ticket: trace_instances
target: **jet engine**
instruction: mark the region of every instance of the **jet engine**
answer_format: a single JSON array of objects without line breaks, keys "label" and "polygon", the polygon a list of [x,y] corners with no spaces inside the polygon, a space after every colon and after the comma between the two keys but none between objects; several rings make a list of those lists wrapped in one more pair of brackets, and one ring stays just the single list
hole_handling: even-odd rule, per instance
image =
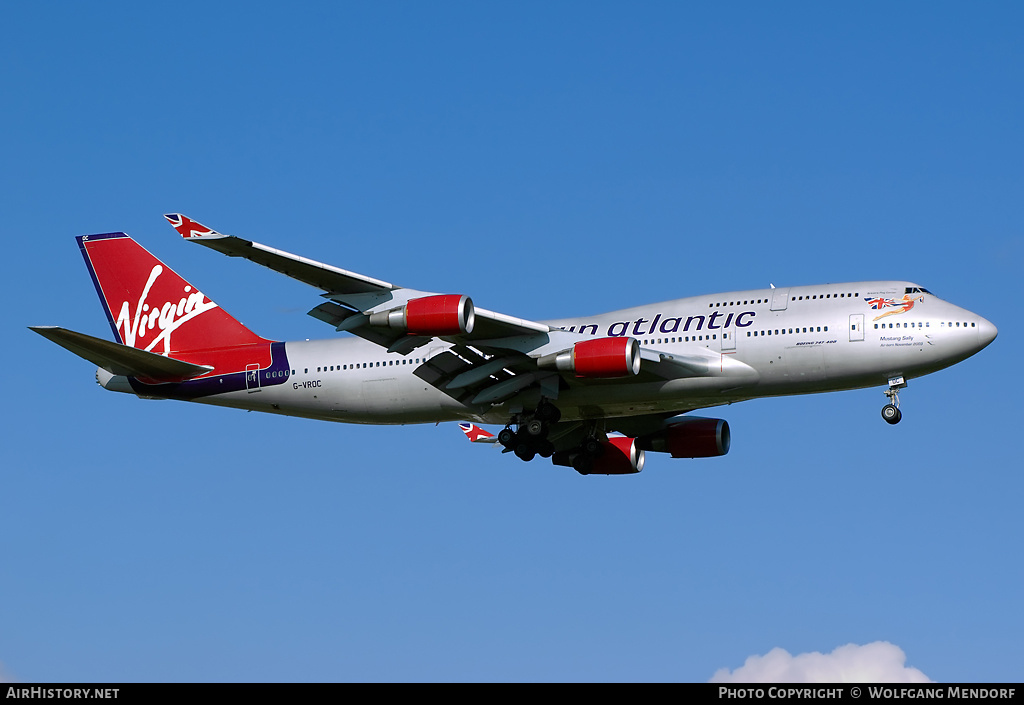
[{"label": "jet engine", "polygon": [[633,474],[641,472],[645,461],[645,452],[637,446],[636,439],[625,437],[612,437],[601,443],[604,451],[595,459],[587,474],[601,474],[610,475]]},{"label": "jet engine", "polygon": [[475,322],[475,310],[471,299],[464,295],[435,295],[410,300],[404,306],[390,310],[371,314],[369,318],[370,325],[387,327],[408,332],[415,335],[438,336],[472,333]]},{"label": "jet engine", "polygon": [[638,447],[647,450],[670,453],[673,458],[695,458],[723,456],[728,453],[731,442],[731,435],[728,423],[724,420],[698,417],[687,417],[670,424],[660,431],[638,438]]},{"label": "jet engine", "polygon": [[613,378],[639,374],[641,361],[639,345],[636,339],[629,337],[607,337],[575,343],[571,349],[541,357],[538,361],[538,367],[574,372],[578,378]]},{"label": "jet engine", "polygon": [[645,460],[645,451],[639,448],[636,439],[625,437],[611,437],[606,440],[589,439],[580,447],[570,451],[560,451],[553,454],[552,459],[553,464],[571,467],[584,475],[591,474],[617,475],[634,474],[642,471]]}]

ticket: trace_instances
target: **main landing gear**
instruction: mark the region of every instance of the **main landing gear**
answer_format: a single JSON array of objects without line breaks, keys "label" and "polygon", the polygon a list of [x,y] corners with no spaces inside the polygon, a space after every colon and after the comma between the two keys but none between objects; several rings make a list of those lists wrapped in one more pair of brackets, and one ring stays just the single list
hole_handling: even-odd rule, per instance
[{"label": "main landing gear", "polygon": [[523,461],[533,460],[537,455],[546,458],[551,457],[554,464],[572,468],[582,475],[590,474],[605,452],[607,436],[594,420],[585,424],[583,428],[570,429],[571,434],[567,436],[565,427],[558,429],[556,439],[563,449],[556,451],[555,446],[549,438],[552,427],[561,419],[561,413],[555,405],[543,399],[533,413],[520,413],[513,419],[514,429],[511,424],[498,433],[498,441],[508,452],[512,452]]},{"label": "main landing gear", "polygon": [[888,398],[890,403],[885,405],[881,411],[881,415],[886,422],[892,425],[898,424],[902,417],[899,405],[898,391],[907,386],[903,376],[899,376],[888,379],[889,386],[885,393]]},{"label": "main landing gear", "polygon": [[514,432],[510,425],[503,429],[498,435],[498,442],[521,459],[528,462],[538,455],[545,458],[551,457],[555,450],[554,445],[547,439],[551,423],[556,423],[561,417],[561,411],[553,404],[544,399],[532,414],[522,414],[516,420],[517,428]]}]

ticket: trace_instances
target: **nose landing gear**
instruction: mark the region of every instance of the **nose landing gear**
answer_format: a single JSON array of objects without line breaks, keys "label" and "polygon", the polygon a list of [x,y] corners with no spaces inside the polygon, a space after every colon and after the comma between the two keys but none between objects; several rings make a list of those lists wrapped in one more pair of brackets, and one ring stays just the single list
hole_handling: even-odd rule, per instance
[{"label": "nose landing gear", "polygon": [[892,425],[898,424],[902,417],[899,405],[898,391],[908,385],[902,376],[899,376],[888,379],[889,388],[884,392],[890,403],[885,405],[881,411],[881,415],[886,422]]}]

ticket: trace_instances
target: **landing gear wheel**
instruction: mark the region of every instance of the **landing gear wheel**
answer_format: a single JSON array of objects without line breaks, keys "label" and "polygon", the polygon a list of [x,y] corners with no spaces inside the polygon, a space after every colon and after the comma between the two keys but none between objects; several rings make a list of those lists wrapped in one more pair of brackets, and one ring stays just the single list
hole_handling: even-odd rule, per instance
[{"label": "landing gear wheel", "polygon": [[514,452],[517,457],[526,462],[533,460],[536,454],[533,448],[525,444],[520,444],[515,448]]},{"label": "landing gear wheel", "polygon": [[543,458],[549,458],[555,453],[555,446],[549,441],[543,440],[538,443],[537,453]]},{"label": "landing gear wheel", "polygon": [[604,451],[604,447],[601,442],[594,438],[589,438],[583,442],[582,448],[583,453],[590,458],[600,457]]},{"label": "landing gear wheel", "polygon": [[593,465],[593,460],[591,456],[586,453],[578,453],[572,460],[572,466],[579,474],[584,475],[588,474]]},{"label": "landing gear wheel", "polygon": [[547,434],[547,429],[545,424],[541,420],[533,419],[526,423],[523,428],[528,435],[535,438],[544,438]]},{"label": "landing gear wheel", "polygon": [[886,422],[893,425],[897,424],[901,419],[902,415],[899,409],[894,404],[886,404],[881,411],[881,415]]},{"label": "landing gear wheel", "polygon": [[513,447],[515,440],[515,432],[510,428],[506,428],[498,433],[498,442],[503,446],[507,448]]},{"label": "landing gear wheel", "polygon": [[899,390],[905,388],[907,384],[903,376],[889,377],[888,384],[888,388],[884,393],[889,400],[889,404],[885,405],[881,411],[881,415],[886,422],[892,425],[898,424],[902,417],[899,407]]}]

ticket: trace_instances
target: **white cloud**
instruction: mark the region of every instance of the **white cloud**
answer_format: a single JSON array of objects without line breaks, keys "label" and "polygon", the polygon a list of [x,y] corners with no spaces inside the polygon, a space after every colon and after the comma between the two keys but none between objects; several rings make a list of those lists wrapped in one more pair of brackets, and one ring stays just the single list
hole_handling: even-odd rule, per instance
[{"label": "white cloud", "polygon": [[792,655],[783,649],[776,647],[763,656],[750,656],[742,666],[730,672],[728,668],[719,669],[712,677],[710,682],[725,683],[731,682],[740,683],[851,683],[866,682],[889,683],[916,683],[931,682],[927,676],[916,668],[905,666],[906,654],[898,647],[888,642],[880,641],[864,645],[848,644],[837,648],[829,654],[815,652]]}]

